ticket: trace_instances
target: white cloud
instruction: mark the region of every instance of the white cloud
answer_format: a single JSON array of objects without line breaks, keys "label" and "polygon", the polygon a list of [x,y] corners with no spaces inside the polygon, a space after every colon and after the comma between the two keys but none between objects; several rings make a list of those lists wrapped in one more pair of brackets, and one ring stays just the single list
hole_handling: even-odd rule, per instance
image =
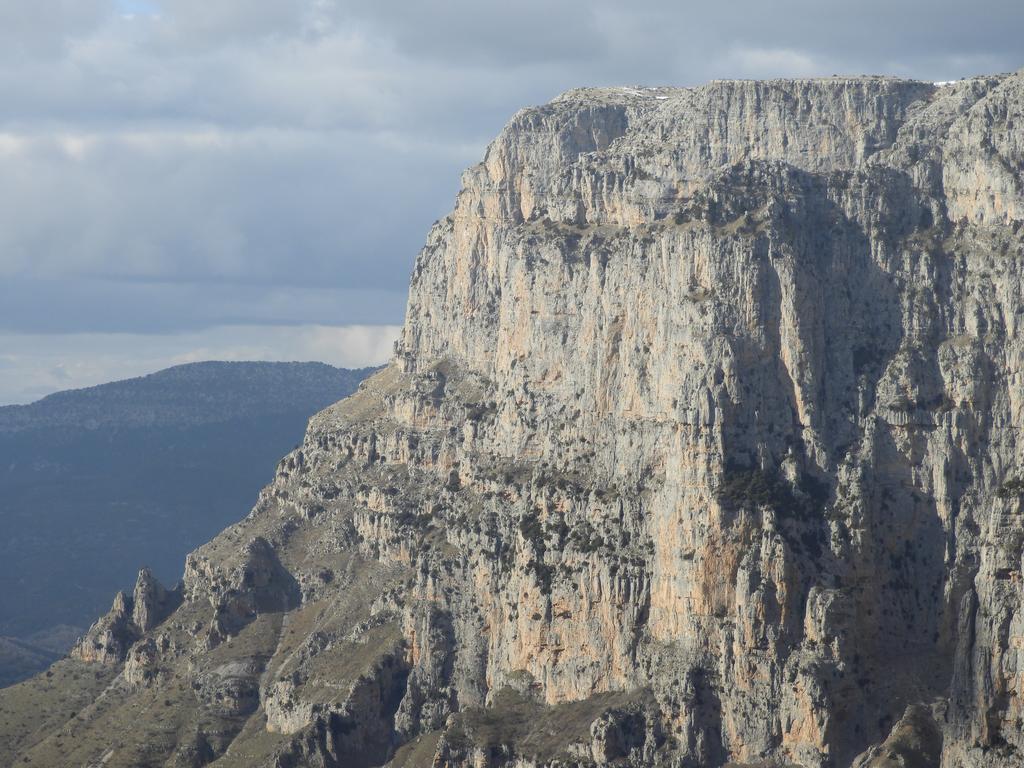
[{"label": "white cloud", "polygon": [[31,137],[21,136],[10,133],[0,133],[0,156],[7,155],[11,156],[20,154],[24,152],[31,141]]},{"label": "white cloud", "polygon": [[736,77],[763,77],[768,72],[773,77],[804,77],[821,76],[831,74],[828,63],[798,50],[783,48],[738,47],[729,51],[722,61],[722,70]]},{"label": "white cloud", "polygon": [[177,364],[207,360],[319,361],[343,367],[361,367],[384,364],[390,357],[401,327],[395,325],[321,326],[220,326],[197,332],[156,335],[130,334],[0,334],[0,404],[26,403],[57,390],[83,387],[153,372]]}]

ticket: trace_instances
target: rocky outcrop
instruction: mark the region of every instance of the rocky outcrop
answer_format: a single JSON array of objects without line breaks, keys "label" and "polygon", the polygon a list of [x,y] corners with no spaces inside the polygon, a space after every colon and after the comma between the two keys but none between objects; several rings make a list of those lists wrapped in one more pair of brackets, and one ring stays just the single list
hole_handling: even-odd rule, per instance
[{"label": "rocky outcrop", "polygon": [[134,591],[132,603],[132,622],[141,634],[147,633],[162,622],[181,602],[180,590],[167,591],[147,568],[140,570]]},{"label": "rocky outcrop", "polygon": [[[181,737],[160,741],[180,765],[202,750],[219,765],[482,766],[920,766],[1003,768],[1024,757],[1022,554],[1024,550],[1024,221],[1021,210],[1023,73],[941,85],[882,78],[713,83],[700,89],[583,89],[517,114],[465,179],[453,213],[435,225],[414,269],[406,324],[391,365],[311,421],[304,443],[284,459],[249,517],[188,557],[182,606],[133,645],[155,672],[128,697],[165,696]],[[154,741],[138,735],[113,748],[108,765],[151,759]],[[85,745],[105,714],[74,724],[74,744]],[[44,742],[24,752],[37,765],[49,754]]]},{"label": "rocky outcrop", "polygon": [[168,590],[162,586],[148,568],[142,568],[139,573],[133,594],[119,591],[109,612],[94,624],[72,649],[70,655],[83,661],[105,664],[116,664],[124,662],[132,645],[161,622],[181,604],[181,589]]},{"label": "rocky outcrop", "polygon": [[931,766],[940,764],[942,751],[942,733],[931,713],[924,705],[917,704],[909,707],[903,716],[896,724],[887,739],[880,745],[871,748],[868,753],[855,762],[855,768],[912,768],[916,766]]},{"label": "rocky outcrop", "polygon": [[84,661],[106,664],[115,664],[123,661],[131,644],[138,639],[138,632],[131,621],[131,597],[122,591],[118,593],[108,614],[98,620],[76,644],[71,651],[72,656]]}]

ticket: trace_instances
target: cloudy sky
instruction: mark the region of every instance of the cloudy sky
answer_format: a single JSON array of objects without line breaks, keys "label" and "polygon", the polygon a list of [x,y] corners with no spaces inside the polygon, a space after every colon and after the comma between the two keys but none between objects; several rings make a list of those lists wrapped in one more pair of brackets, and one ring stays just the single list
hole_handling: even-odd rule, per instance
[{"label": "cloudy sky", "polygon": [[318,359],[348,366],[384,361],[402,318],[410,266],[430,224],[450,208],[462,169],[479,159],[487,142],[515,110],[579,85],[693,85],[712,78],[887,73],[939,80],[1024,67],[1024,2],[945,0],[722,2],[571,0],[0,0],[0,403],[25,402],[57,389],[83,386],[197,359]]}]

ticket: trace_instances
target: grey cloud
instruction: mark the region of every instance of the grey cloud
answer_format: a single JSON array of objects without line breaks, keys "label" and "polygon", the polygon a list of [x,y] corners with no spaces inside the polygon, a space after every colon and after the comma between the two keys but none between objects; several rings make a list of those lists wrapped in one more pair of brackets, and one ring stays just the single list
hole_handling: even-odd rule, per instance
[{"label": "grey cloud", "polygon": [[335,22],[360,21],[367,24],[381,36],[392,40],[404,52],[414,57],[426,56],[464,65],[534,66],[538,63],[557,64],[574,61],[595,62],[604,58],[607,52],[605,39],[597,25],[594,10],[601,4],[574,1],[553,3],[548,0],[521,0],[515,3],[488,3],[471,0],[447,0],[431,3],[403,3],[353,0],[348,2],[324,3],[332,7]]},{"label": "grey cloud", "polygon": [[444,213],[454,196],[457,181],[450,167],[465,164],[466,158],[415,145],[403,147],[374,136],[335,134],[226,133],[214,131],[128,133],[116,137],[75,134],[21,140],[5,151],[0,137],[0,200],[0,275],[40,277],[123,275],[132,278],[258,282],[280,285],[331,285],[353,289],[404,288],[412,261],[432,221]]},{"label": "grey cloud", "polygon": [[111,5],[107,0],[23,0],[0,0],[0,62],[29,58],[33,59],[59,56],[66,52],[68,46],[73,40],[94,30],[103,23],[110,13]]},{"label": "grey cloud", "polygon": [[928,2],[842,3],[796,1],[687,4],[661,2],[613,3],[608,0],[504,3],[461,0],[415,3],[315,0],[269,0],[257,4],[240,0],[164,0],[158,17],[110,18],[65,55],[6,68],[0,75],[7,121],[70,121],[97,124],[126,120],[196,122],[245,127],[256,125],[354,130],[431,130],[436,135],[476,135],[528,99],[537,101],[573,85],[633,82],[694,84],[717,76],[787,76],[818,67],[846,72],[886,71],[927,78],[962,76],[981,68],[1006,70],[1020,66],[1024,5],[990,0],[968,6]]},{"label": "grey cloud", "polygon": [[328,287],[323,288],[236,282],[163,282],[99,279],[36,279],[19,277],[0,281],[0,333],[45,334],[114,333],[125,331],[154,334],[191,332],[224,325],[335,325],[348,324],[383,325],[399,321],[404,313],[406,296],[404,290]]},{"label": "grey cloud", "polygon": [[[457,0],[446,2],[406,4],[367,1],[332,3],[343,18],[356,18],[368,23],[410,56],[428,55],[452,63],[465,62],[531,65],[541,61],[585,75],[587,70],[601,79],[612,76],[615,82],[670,82],[688,84],[726,75],[715,70],[734,50],[788,50],[814,60],[828,61],[851,73],[899,70],[899,74],[929,78],[933,67],[959,68],[958,76],[974,73],[961,67],[982,63],[998,63],[999,70],[1019,68],[1022,49],[1019,32],[1024,21],[1024,6],[1013,0],[982,0],[970,3],[939,0],[841,2],[816,0],[736,0],[726,3],[693,3],[664,0],[635,0],[629,4],[602,0],[570,0],[566,2],[485,3]],[[789,74],[784,61],[778,60],[759,70],[746,72],[747,76],[783,76]]]},{"label": "grey cloud", "polygon": [[156,42],[170,52],[195,51],[222,46],[227,43],[245,43],[269,37],[285,38],[297,35],[303,30],[305,21],[314,10],[316,3],[309,0],[260,0],[256,3],[249,0],[172,0],[168,2],[155,2],[154,6],[165,23],[157,27]]}]

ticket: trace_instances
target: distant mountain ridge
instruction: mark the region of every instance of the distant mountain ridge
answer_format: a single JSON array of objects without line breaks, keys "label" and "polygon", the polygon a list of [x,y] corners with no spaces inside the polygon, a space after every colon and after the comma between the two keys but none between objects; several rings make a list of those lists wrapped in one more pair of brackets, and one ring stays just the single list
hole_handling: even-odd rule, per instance
[{"label": "distant mountain ridge", "polygon": [[142,377],[56,393],[31,404],[0,407],[0,582],[6,587],[0,593],[0,686],[44,668],[69,646],[69,627],[83,628],[108,604],[111,592],[132,585],[140,564],[147,563],[166,581],[177,581],[184,555],[220,529],[246,515],[260,489],[272,476],[277,459],[301,439],[309,416],[353,392],[373,368],[346,370],[321,363],[205,362],[177,366]]},{"label": "distant mountain ridge", "polygon": [[375,368],[344,369],[317,362],[238,362],[210,361],[179,365],[146,375],[85,388],[57,392],[30,404],[0,406],[0,434],[47,427],[72,426],[94,429],[103,426],[129,427],[223,422],[252,413],[254,409],[264,408],[272,412],[305,408],[307,404],[320,405],[333,387],[352,390]]}]

